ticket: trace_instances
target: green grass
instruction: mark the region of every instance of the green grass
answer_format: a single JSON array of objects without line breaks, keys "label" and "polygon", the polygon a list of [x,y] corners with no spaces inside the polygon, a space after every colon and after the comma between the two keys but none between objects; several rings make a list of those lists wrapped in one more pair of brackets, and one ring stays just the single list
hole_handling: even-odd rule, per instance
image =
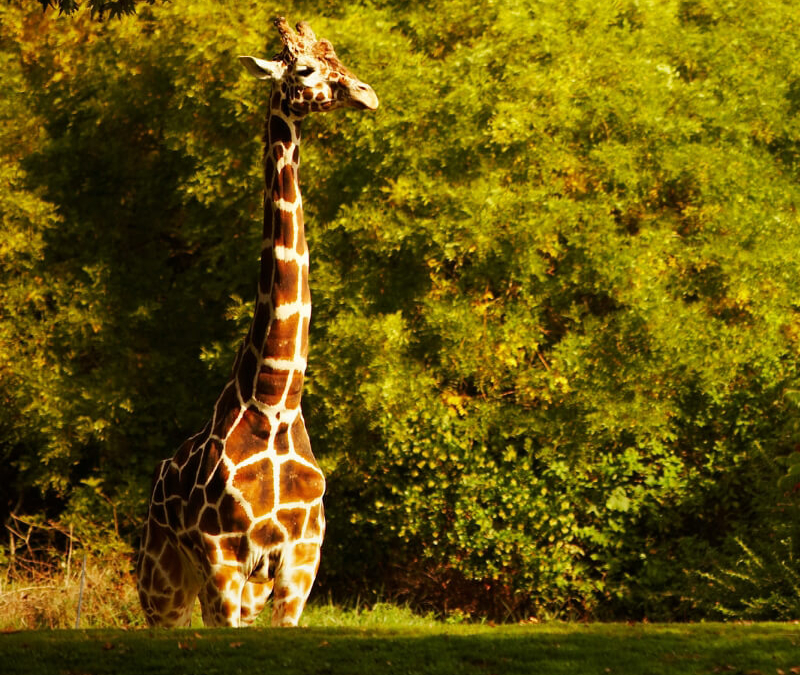
[{"label": "green grass", "polygon": [[464,675],[564,674],[587,675],[629,674],[660,675],[728,673],[746,675],[795,675],[800,673],[800,626],[793,624],[739,624],[645,625],[548,623],[537,625],[498,626],[461,624],[449,625],[408,614],[405,610],[381,606],[371,611],[334,612],[333,608],[311,608],[307,621],[313,625],[296,629],[242,629],[24,631],[0,634],[0,672],[9,675],[101,675],[180,674],[225,675],[268,673],[311,675],[443,674]]}]

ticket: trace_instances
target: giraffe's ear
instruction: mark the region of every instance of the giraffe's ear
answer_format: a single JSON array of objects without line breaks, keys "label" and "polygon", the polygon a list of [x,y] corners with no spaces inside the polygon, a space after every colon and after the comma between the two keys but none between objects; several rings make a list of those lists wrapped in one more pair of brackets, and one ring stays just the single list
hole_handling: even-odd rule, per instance
[{"label": "giraffe's ear", "polygon": [[250,56],[240,55],[239,58],[243,66],[254,76],[259,79],[266,80],[280,80],[285,72],[286,68],[285,64],[280,61],[268,61]]}]

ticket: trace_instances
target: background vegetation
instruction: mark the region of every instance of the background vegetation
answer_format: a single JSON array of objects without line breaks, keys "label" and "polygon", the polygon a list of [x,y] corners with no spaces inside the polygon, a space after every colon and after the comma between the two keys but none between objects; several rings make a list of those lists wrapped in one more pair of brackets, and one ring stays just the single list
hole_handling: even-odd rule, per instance
[{"label": "background vegetation", "polygon": [[153,466],[206,421],[248,321],[260,247],[260,125],[266,93],[236,62],[237,53],[274,54],[278,45],[268,20],[278,13],[309,21],[382,99],[377,114],[318,115],[305,124],[302,177],[311,249],[314,316],[305,410],[315,451],[329,477],[329,529],[318,590],[338,597],[374,593],[461,615],[678,619],[703,617],[796,618],[800,615],[798,486],[800,482],[800,259],[800,24],[792,0],[620,0],[615,2],[522,0],[333,3],[176,2],[138,5],[137,14],[102,22],[87,9],[64,16],[33,1],[0,3],[0,437],[1,518],[11,527],[1,555],[7,579],[25,573],[20,560],[66,542],[105,555],[136,542]]}]

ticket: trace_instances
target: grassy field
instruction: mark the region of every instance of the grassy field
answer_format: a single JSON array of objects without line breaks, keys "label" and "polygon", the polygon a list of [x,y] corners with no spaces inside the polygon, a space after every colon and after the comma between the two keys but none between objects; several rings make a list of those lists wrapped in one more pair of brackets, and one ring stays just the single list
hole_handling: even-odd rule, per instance
[{"label": "grassy field", "polygon": [[297,629],[274,629],[96,630],[17,631],[0,634],[0,673],[7,675],[101,675],[180,674],[225,675],[269,673],[337,675],[420,674],[478,675],[551,674],[601,675],[616,674],[665,675],[719,673],[750,675],[800,675],[800,626],[793,624],[717,624],[671,625],[573,624],[557,623],[499,626],[442,623],[387,606],[351,613],[324,607],[310,610],[305,627]]},{"label": "grassy field", "polygon": [[[199,610],[190,629],[173,631],[144,629],[127,558],[117,555],[88,564],[81,622],[88,630],[69,630],[76,620],[79,572],[76,568],[35,569],[32,573],[0,576],[0,675],[216,675],[250,674],[353,675],[512,675],[519,674],[630,675],[729,674],[750,675],[800,675],[800,624],[691,624],[645,625],[556,623],[496,626],[459,621],[457,615],[444,622],[386,603],[348,608],[317,602],[306,608],[299,629],[273,629],[263,626],[240,630],[208,630],[200,627]],[[268,611],[258,621],[269,621]]]}]

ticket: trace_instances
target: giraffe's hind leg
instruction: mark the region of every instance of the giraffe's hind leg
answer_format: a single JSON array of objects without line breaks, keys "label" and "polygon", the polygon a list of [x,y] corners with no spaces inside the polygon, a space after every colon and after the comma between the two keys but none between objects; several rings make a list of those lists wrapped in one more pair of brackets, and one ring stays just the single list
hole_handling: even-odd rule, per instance
[{"label": "giraffe's hind leg", "polygon": [[184,558],[165,527],[151,521],[145,527],[142,546],[137,563],[137,577],[139,597],[149,625],[167,627],[190,626],[192,610],[197,596],[199,587]]}]

